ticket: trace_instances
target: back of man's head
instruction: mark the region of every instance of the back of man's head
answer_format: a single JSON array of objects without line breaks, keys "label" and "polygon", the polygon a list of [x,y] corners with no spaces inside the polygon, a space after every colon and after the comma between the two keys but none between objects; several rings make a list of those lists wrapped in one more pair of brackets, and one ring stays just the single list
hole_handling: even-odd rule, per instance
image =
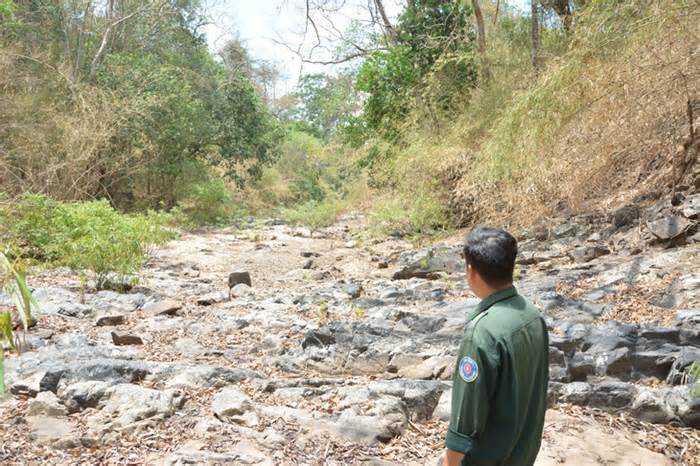
[{"label": "back of man's head", "polygon": [[464,254],[467,264],[472,266],[489,286],[503,286],[512,283],[515,261],[517,254],[517,241],[512,235],[501,229],[476,226],[468,235],[465,241]]}]

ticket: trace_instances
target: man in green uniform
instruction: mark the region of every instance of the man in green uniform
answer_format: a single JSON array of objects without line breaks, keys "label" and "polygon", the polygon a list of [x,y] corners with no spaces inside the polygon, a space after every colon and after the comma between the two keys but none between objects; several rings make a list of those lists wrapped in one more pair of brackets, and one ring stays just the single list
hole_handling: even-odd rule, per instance
[{"label": "man in green uniform", "polygon": [[503,230],[488,228],[476,228],[467,237],[464,249],[467,266],[467,280],[472,291],[482,300],[476,308],[468,314],[454,374],[450,423],[446,438],[447,451],[443,461],[444,466],[519,465],[533,465],[540,447],[546,407],[548,379],[548,337],[546,325],[539,311],[529,302],[518,294],[512,283],[517,247],[515,238]]}]

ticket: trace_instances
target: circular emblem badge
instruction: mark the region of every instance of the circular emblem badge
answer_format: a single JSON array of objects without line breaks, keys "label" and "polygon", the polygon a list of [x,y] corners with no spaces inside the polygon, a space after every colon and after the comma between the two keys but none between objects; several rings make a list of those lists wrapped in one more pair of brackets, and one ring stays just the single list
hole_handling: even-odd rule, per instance
[{"label": "circular emblem badge", "polygon": [[475,361],[468,357],[464,357],[460,362],[459,368],[459,372],[461,377],[465,382],[470,383],[475,381],[478,377],[478,367]]}]

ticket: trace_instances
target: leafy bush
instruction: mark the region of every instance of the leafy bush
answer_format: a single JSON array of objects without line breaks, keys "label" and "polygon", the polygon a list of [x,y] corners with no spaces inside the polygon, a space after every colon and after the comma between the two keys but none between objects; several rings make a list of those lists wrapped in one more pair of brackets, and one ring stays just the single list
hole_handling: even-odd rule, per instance
[{"label": "leafy bush", "polygon": [[144,255],[150,245],[163,243],[173,235],[165,226],[170,219],[166,214],[125,215],[114,210],[106,200],[69,203],[60,203],[41,195],[25,194],[12,203],[0,206],[0,217],[6,219],[0,228],[0,237],[18,255],[25,255],[54,265],[89,270],[94,274],[97,288],[102,288],[107,284],[110,274],[115,274],[118,281],[137,271],[144,264]]},{"label": "leafy bush", "polygon": [[221,224],[232,216],[234,209],[233,199],[222,178],[213,178],[213,179],[189,186],[184,191],[178,204],[179,211],[184,214],[189,222],[196,225]]},{"label": "leafy bush", "polygon": [[320,202],[316,201],[310,201],[291,209],[284,209],[283,215],[288,223],[307,226],[313,231],[325,226],[328,226],[334,223],[338,217],[346,208],[345,204],[340,200],[328,198]]},{"label": "leafy bush", "polygon": [[403,236],[413,237],[422,236],[429,237],[448,230],[451,226],[449,218],[449,213],[445,205],[438,200],[434,195],[424,192],[417,192],[414,197],[398,196],[392,197],[378,203],[370,213],[370,217],[375,233],[384,235],[393,233],[397,233]]}]

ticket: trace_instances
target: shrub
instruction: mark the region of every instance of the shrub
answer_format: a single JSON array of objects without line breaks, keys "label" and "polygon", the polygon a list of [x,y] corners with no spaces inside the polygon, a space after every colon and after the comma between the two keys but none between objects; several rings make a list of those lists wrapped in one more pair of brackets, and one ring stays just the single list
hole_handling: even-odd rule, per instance
[{"label": "shrub", "polygon": [[29,256],[55,266],[66,266],[75,269],[85,269],[92,272],[98,289],[103,288],[113,273],[120,283],[129,275],[140,269],[144,262],[147,249],[150,245],[161,244],[173,235],[166,225],[170,218],[167,214],[156,214],[126,215],[114,210],[106,200],[84,202],[60,203],[41,195],[23,195],[15,202],[0,206],[0,217],[6,218],[0,231],[0,236],[17,255]]},{"label": "shrub", "polygon": [[370,219],[375,233],[382,234],[398,233],[403,236],[414,237],[429,237],[447,231],[451,226],[447,207],[432,194],[418,191],[412,196],[396,196],[387,198],[377,204],[370,212]]},{"label": "shrub", "polygon": [[307,226],[313,231],[325,226],[329,226],[335,222],[337,218],[346,208],[345,204],[341,200],[328,198],[320,202],[316,201],[310,201],[291,209],[284,209],[283,216],[288,223]]},{"label": "shrub", "polygon": [[231,218],[234,212],[234,207],[232,195],[228,190],[223,179],[219,178],[212,178],[212,179],[189,186],[183,191],[181,199],[178,203],[179,212],[183,213],[191,223],[198,226],[210,224],[220,224]]}]

